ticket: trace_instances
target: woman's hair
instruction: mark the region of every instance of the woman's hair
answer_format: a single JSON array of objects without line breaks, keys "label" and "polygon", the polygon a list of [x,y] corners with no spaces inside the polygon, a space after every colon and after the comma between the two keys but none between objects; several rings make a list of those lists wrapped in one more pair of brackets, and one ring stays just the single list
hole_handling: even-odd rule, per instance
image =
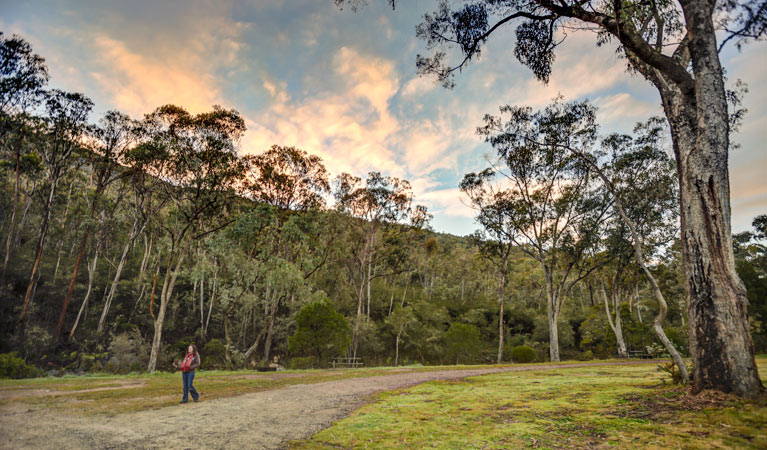
[{"label": "woman's hair", "polygon": [[194,344],[190,344],[190,345],[193,349],[195,355],[199,355],[198,349],[196,345]]}]

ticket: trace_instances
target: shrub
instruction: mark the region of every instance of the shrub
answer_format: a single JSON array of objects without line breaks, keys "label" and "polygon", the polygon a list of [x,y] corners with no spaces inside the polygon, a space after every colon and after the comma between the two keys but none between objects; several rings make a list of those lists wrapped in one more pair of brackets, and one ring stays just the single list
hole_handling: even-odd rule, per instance
[{"label": "shrub", "polygon": [[109,347],[109,351],[111,358],[104,368],[109,372],[118,373],[127,373],[137,366],[146,367],[149,357],[149,346],[136,329],[127,332],[121,333],[114,337]]},{"label": "shrub", "polygon": [[32,365],[28,364],[14,352],[10,353],[0,354],[0,378],[9,378],[14,379],[38,377],[42,375],[42,371]]},{"label": "shrub", "polygon": [[201,353],[202,364],[201,368],[208,369],[222,369],[226,367],[226,346],[218,339],[213,338],[202,348]]},{"label": "shrub", "polygon": [[350,342],[349,329],[349,324],[343,314],[336,312],[325,300],[319,300],[305,305],[296,316],[296,323],[297,327],[294,335],[289,338],[288,343],[289,350],[292,355],[301,356],[312,355],[315,360],[320,363],[327,358],[339,355],[345,351]]},{"label": "shrub", "polygon": [[[669,362],[657,366],[656,371],[666,374],[669,378],[670,384],[683,384],[682,376],[674,362]],[[693,368],[691,363],[685,363],[688,373],[692,373]],[[664,384],[666,381],[664,378]]]},{"label": "shrub", "polygon": [[521,363],[527,363],[535,361],[536,357],[536,353],[533,349],[529,347],[524,345],[520,345],[513,348],[511,353],[511,357],[514,362]]},{"label": "shrub", "polygon": [[476,326],[468,324],[458,323],[453,323],[445,334],[446,350],[447,355],[450,360],[455,360],[457,364],[477,361],[476,360],[481,348],[480,331]]}]

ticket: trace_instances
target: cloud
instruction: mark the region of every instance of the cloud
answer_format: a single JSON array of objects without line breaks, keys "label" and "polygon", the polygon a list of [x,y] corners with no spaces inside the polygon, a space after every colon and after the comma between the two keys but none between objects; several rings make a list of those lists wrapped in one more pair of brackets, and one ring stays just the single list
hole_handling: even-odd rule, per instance
[{"label": "cloud", "polygon": [[286,89],[286,85],[264,82],[264,87],[272,95],[272,102],[265,110],[254,112],[248,122],[249,130],[244,140],[243,151],[256,154],[265,150],[272,144],[297,146],[311,153],[321,156],[331,173],[348,172],[362,174],[374,170],[401,177],[405,176],[405,169],[396,163],[394,151],[386,145],[400,129],[399,122],[389,113],[388,104],[399,88],[398,78],[391,62],[385,59],[361,54],[352,48],[342,47],[333,56],[335,73],[329,75],[340,79],[341,86],[334,91],[317,93],[298,100],[293,98]]},{"label": "cloud", "polygon": [[147,113],[161,105],[171,103],[179,105],[194,113],[209,110],[213,104],[222,103],[222,96],[212,76],[192,70],[193,64],[185,65],[179,64],[173,65],[130,50],[122,43],[101,33],[92,39],[92,43],[106,70],[90,73],[104,91],[111,95],[111,103],[117,108],[135,116]]},{"label": "cloud", "polygon": [[467,218],[474,218],[476,215],[476,211],[468,206],[468,200],[462,192],[457,188],[443,189],[433,190],[416,196],[416,202],[426,204],[431,213],[445,216]]}]

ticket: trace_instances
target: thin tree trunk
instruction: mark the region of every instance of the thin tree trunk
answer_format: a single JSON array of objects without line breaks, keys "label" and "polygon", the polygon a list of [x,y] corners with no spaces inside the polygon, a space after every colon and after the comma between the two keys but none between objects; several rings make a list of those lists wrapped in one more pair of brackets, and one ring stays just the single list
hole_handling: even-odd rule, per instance
[{"label": "thin tree trunk", "polygon": [[8,234],[6,241],[2,270],[0,277],[0,281],[4,284],[9,260],[11,246],[13,238],[20,193],[21,172],[20,167],[21,151],[18,145],[15,154],[15,171],[14,194]]},{"label": "thin tree trunk", "polygon": [[201,331],[203,338],[205,335],[204,311],[204,270],[201,274],[200,289],[200,321],[201,319],[200,326]]},{"label": "thin tree trunk", "polygon": [[230,332],[229,318],[231,310],[231,306],[225,310],[224,319],[224,326],[226,345],[225,357],[227,361],[227,364],[230,368],[232,365],[232,352],[231,350],[232,344]]},{"label": "thin tree trunk", "polygon": [[272,342],[273,332],[277,309],[279,301],[279,297],[276,297],[272,302],[271,306],[271,310],[269,319],[268,328],[265,344],[265,348],[264,361],[268,364],[270,355]]},{"label": "thin tree trunk", "polygon": [[93,283],[95,275],[99,252],[99,249],[97,245],[92,263],[89,265],[87,265],[88,275],[88,285],[86,294],[83,300],[82,304],[75,321],[72,327],[68,336],[68,339],[72,339],[80,321],[83,314],[87,309],[88,302],[90,295],[92,291]]},{"label": "thin tree trunk", "polygon": [[557,292],[554,288],[550,273],[546,270],[544,275],[546,280],[547,308],[547,315],[549,326],[550,348],[550,362],[559,362],[560,358],[558,338],[558,320],[559,312]]},{"label": "thin tree trunk", "polygon": [[214,304],[215,297],[217,286],[217,270],[214,274],[213,284],[211,292],[211,295],[209,303],[209,309],[207,317],[204,328],[204,334],[207,334],[207,332]]},{"label": "thin tree trunk", "polygon": [[497,358],[497,365],[502,362],[504,342],[504,331],[503,326],[504,322],[503,318],[504,312],[505,292],[507,281],[507,262],[505,259],[501,273],[501,283],[499,291],[499,322],[498,326],[499,332],[499,344]]},{"label": "thin tree trunk", "polygon": [[267,331],[267,327],[264,327],[259,333],[256,338],[254,342],[247,350],[244,355],[244,362],[247,362],[252,354],[256,351],[260,343]]},{"label": "thin tree trunk", "polygon": [[[14,239],[13,245],[16,247],[20,246],[22,233],[25,224],[33,201],[34,196],[37,186],[37,182],[33,180],[32,184],[32,188],[31,192],[29,192],[24,211],[18,225]],[[27,181],[27,188],[25,188],[25,192],[27,191],[29,183]]]},{"label": "thin tree trunk", "polygon": [[43,253],[45,241],[47,234],[53,203],[55,196],[56,187],[58,180],[58,176],[54,175],[51,179],[51,185],[43,216],[43,221],[41,225],[41,230],[37,245],[36,255],[30,275],[27,289],[18,321],[18,324],[21,325],[28,309],[31,296],[36,284],[36,278]]},{"label": "thin tree trunk", "polygon": [[399,350],[400,338],[404,327],[400,327],[400,328],[396,337],[395,350],[395,362],[394,366],[397,367],[398,365]]},{"label": "thin tree trunk", "polygon": [[102,333],[106,319],[111,306],[112,301],[116,292],[118,284],[120,280],[122,271],[127,260],[127,256],[130,250],[134,246],[136,236],[142,231],[138,229],[138,215],[134,220],[129,238],[127,240],[120,258],[109,292],[104,301],[104,306],[97,329],[97,333]]}]

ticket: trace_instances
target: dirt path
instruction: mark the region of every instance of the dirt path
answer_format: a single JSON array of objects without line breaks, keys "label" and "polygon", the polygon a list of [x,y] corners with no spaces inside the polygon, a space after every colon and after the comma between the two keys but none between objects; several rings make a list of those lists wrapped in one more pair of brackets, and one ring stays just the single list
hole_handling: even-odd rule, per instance
[{"label": "dirt path", "polygon": [[307,437],[339,420],[364,403],[365,399],[377,392],[405,387],[433,380],[451,380],[492,373],[590,367],[627,364],[658,364],[657,360],[650,362],[626,362],[570,364],[560,366],[542,365],[484,369],[397,373],[390,375],[350,379],[313,384],[303,384],[238,396],[114,416],[93,418],[71,417],[42,410],[34,410],[10,406],[0,410],[0,448],[19,449],[121,449],[194,448],[217,449],[277,449],[287,441]]}]

